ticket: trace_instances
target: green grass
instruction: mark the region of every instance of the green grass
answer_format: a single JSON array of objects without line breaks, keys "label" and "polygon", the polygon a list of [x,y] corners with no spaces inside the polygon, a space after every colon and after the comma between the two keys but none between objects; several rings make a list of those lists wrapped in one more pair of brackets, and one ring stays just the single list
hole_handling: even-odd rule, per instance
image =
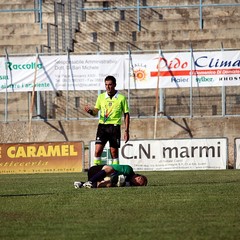
[{"label": "green grass", "polygon": [[205,240],[232,239],[239,239],[240,229],[240,170],[227,170],[223,171],[184,171],[162,172],[145,172],[149,180],[149,185],[145,187],[98,189],[73,189],[73,180],[86,180],[86,173],[46,174],[24,175],[0,175],[0,240],[15,239],[42,239],[70,239],[92,240],[96,239],[103,240],[113,239],[128,240],[141,239],[145,240],[160,239],[201,239]]}]

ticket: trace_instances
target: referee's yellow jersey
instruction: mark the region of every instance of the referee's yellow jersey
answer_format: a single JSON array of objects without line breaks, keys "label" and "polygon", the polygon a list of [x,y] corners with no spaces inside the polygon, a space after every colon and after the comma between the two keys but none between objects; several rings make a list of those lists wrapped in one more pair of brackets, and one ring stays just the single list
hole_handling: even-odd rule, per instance
[{"label": "referee's yellow jersey", "polygon": [[124,113],[128,113],[129,109],[126,97],[123,95],[117,92],[111,99],[106,92],[104,92],[98,96],[95,106],[96,109],[100,110],[100,116],[99,123],[104,124],[112,124],[121,125],[122,121],[122,114]]}]

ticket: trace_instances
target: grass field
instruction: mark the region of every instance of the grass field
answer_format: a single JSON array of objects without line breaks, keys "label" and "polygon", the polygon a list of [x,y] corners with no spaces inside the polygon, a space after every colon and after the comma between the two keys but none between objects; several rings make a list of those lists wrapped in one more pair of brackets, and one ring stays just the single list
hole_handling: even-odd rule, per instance
[{"label": "grass field", "polygon": [[82,173],[19,175],[0,175],[0,240],[15,239],[58,239],[105,240],[112,239],[129,240],[140,239],[144,240],[161,239],[201,239],[205,240],[230,239],[240,239],[240,170],[226,170],[224,171],[184,171],[162,172],[145,172],[149,180],[149,186],[143,187],[96,189],[73,189],[74,180],[86,180],[86,173]]}]

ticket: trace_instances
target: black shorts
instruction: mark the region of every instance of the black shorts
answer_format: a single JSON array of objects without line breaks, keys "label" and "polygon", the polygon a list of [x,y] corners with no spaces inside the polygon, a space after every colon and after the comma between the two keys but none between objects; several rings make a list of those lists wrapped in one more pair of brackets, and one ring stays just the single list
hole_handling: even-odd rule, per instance
[{"label": "black shorts", "polygon": [[111,147],[116,148],[120,148],[121,133],[121,129],[120,125],[108,124],[99,124],[98,127],[96,137],[96,144],[100,144],[104,145],[109,141],[110,148]]},{"label": "black shorts", "polygon": [[88,173],[88,180],[90,180],[90,178],[91,178],[97,173],[101,171],[104,165],[95,165],[97,166],[93,166],[89,168]]}]

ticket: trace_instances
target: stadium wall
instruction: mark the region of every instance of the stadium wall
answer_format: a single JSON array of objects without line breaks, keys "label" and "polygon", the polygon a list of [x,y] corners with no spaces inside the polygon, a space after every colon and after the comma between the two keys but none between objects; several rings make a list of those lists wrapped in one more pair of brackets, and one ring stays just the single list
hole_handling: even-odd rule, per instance
[{"label": "stadium wall", "polygon": [[[96,130],[98,122],[97,119],[88,119],[90,120],[52,121],[32,121],[30,126],[30,122],[18,122],[0,123],[1,129],[0,142],[5,143],[41,142],[66,141],[83,141],[85,146],[85,166],[88,166],[88,152],[89,142],[95,139]],[[211,118],[207,117],[195,118],[176,118],[172,119],[164,117],[157,119],[157,126],[156,139],[203,138],[225,137],[228,138],[228,156],[229,168],[234,167],[234,139],[240,136],[240,132],[239,117]],[[155,122],[154,118],[131,118],[130,137],[132,139],[154,139],[154,126]]]}]

